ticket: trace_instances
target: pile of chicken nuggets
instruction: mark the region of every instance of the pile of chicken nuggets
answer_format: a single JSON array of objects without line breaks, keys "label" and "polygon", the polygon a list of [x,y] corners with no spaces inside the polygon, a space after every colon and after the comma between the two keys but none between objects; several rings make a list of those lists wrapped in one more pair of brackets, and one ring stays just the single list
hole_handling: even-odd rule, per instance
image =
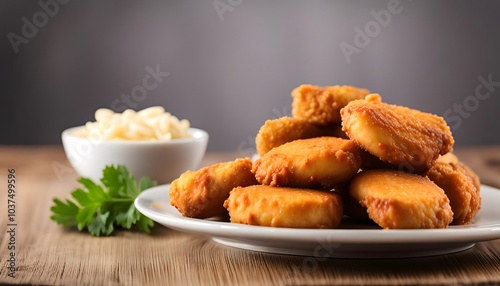
[{"label": "pile of chicken nuggets", "polygon": [[305,84],[292,90],[292,117],[284,117],[266,121],[256,136],[256,147],[259,157],[253,162],[248,158],[239,158],[234,161],[215,164],[196,171],[187,171],[171,183],[169,191],[170,201],[183,216],[195,218],[225,217],[234,223],[276,227],[305,228],[338,228],[345,217],[374,222],[384,229],[403,229],[446,228],[451,224],[457,225],[470,224],[480,207],[481,203],[479,178],[471,169],[459,161],[452,151],[454,140],[449,127],[441,116],[383,102],[381,96],[366,89],[349,86],[329,86],[323,87]]}]

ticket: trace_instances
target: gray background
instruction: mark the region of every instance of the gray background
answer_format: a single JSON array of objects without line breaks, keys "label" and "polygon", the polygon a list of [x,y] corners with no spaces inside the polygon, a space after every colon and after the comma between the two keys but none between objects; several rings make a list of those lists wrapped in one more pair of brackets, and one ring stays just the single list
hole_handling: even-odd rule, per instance
[{"label": "gray background", "polygon": [[[33,16],[44,8],[36,1],[0,1],[1,34],[0,48],[0,144],[60,144],[60,133],[65,128],[82,124],[93,119],[94,110],[101,107],[110,108],[113,102],[142,83],[148,65],[170,74],[141,101],[137,102],[136,110],[159,104],[178,117],[190,119],[192,126],[207,130],[210,135],[209,151],[250,152],[255,134],[266,119],[290,114],[291,90],[304,82],[322,85],[347,84],[368,88],[381,94],[386,102],[408,106],[444,116],[453,128],[457,146],[491,144],[499,144],[500,87],[494,87],[486,100],[476,100],[475,91],[481,77],[500,82],[500,1],[401,1],[398,14],[393,14],[388,24],[373,33],[369,43],[352,56],[349,64],[340,47],[343,42],[354,46],[355,26],[363,30],[374,21],[373,13],[387,8],[389,1],[211,1],[70,1],[59,8],[27,43],[20,44],[17,55],[8,37],[10,32],[22,36],[23,16],[33,22]],[[230,9],[219,15],[213,3],[226,3]],[[461,114],[453,110],[455,104],[468,104],[469,111]]]}]

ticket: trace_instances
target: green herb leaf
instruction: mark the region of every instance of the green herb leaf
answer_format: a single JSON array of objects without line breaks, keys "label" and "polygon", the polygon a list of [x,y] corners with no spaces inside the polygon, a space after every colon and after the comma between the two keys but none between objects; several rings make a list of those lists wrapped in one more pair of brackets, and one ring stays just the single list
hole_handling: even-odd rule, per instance
[{"label": "green herb leaf", "polygon": [[138,189],[135,179],[124,166],[119,165],[115,168],[107,166],[103,171],[103,177],[101,181],[106,188],[108,188],[110,194],[117,197],[130,198],[136,198],[143,189]]},{"label": "green herb leaf", "polygon": [[50,211],[51,210],[53,214],[50,218],[54,221],[61,225],[65,227],[73,227],[77,225],[76,217],[78,213],[79,209],[77,205],[68,199],[64,202],[58,199],[54,199],[55,205],[51,207]]},{"label": "green herb leaf", "polygon": [[132,224],[135,224],[139,219],[141,214],[137,211],[136,210],[133,204],[131,204],[129,208],[125,211],[121,211],[124,209],[122,209],[117,213],[116,218],[116,223],[122,227],[127,229],[131,228]]},{"label": "green herb leaf", "polygon": [[135,179],[130,173],[125,166],[119,165],[117,166],[106,166],[103,171],[103,175],[100,181],[102,185],[98,184],[87,178],[79,178],[78,182],[82,184],[84,188],[77,188],[71,194],[72,200],[66,199],[64,202],[56,198],[53,200],[55,205],[51,207],[52,214],[51,219],[66,227],[72,227],[76,226],[81,231],[87,229],[93,236],[110,235],[116,227],[120,227],[124,229],[131,229],[133,225],[137,225],[138,230],[149,233],[154,222],[135,209],[134,202],[135,198],[145,189],[155,186],[157,184],[148,178],[142,178],[138,185]]},{"label": "green herb leaf", "polygon": [[137,228],[141,231],[148,233],[152,232],[151,231],[150,228],[154,226],[154,222],[149,218],[143,215],[142,214],[137,222]]},{"label": "green herb leaf", "polygon": [[88,226],[88,230],[92,235],[96,236],[105,235],[105,236],[110,235],[113,231],[114,228],[112,219],[108,219],[110,214],[110,212],[105,212],[107,213],[102,214],[98,211]]}]

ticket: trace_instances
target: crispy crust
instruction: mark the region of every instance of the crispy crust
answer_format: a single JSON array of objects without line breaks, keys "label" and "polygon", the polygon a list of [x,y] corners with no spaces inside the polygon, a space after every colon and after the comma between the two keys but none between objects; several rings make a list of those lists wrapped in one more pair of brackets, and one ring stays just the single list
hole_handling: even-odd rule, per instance
[{"label": "crispy crust", "polygon": [[304,139],[325,136],[333,136],[342,135],[343,131],[337,126],[322,126],[311,123],[305,120],[288,117],[282,117],[274,120],[267,120],[263,126],[262,125],[255,139],[257,152],[261,156],[268,152],[270,150],[285,143],[300,139]]},{"label": "crispy crust", "polygon": [[343,213],[343,208],[341,198],[339,195],[333,192],[291,188],[282,188],[259,185],[255,186],[243,187],[238,187],[232,190],[228,199],[224,202],[224,206],[228,209],[231,222],[236,223],[265,226],[278,227],[305,228],[335,228],[339,226]]},{"label": "crispy crust", "polygon": [[382,160],[395,165],[397,169],[419,174],[423,174],[430,169],[440,154],[451,152],[454,142],[450,129],[442,117],[412,109],[400,106],[382,103],[379,94],[371,94],[364,100],[353,101],[341,110],[343,129],[347,135],[364,149]]},{"label": "crispy crust", "polygon": [[481,185],[480,179],[476,173],[469,167],[463,163],[461,162],[456,162],[456,167],[459,169],[470,179],[477,190],[479,193],[480,189],[480,183]]},{"label": "crispy crust", "polygon": [[292,105],[292,113],[295,118],[303,119],[316,124],[325,125],[333,124],[341,122],[340,114],[340,110],[352,100],[361,99],[370,93],[367,89],[348,86],[338,86],[340,85],[322,87],[308,84],[303,84],[293,90],[291,94],[293,98]]},{"label": "crispy crust", "polygon": [[265,185],[287,187],[299,187],[315,189],[318,188],[328,189],[333,187],[337,184],[348,180],[358,171],[361,164],[360,150],[352,141],[334,137],[320,137],[314,138],[297,140],[287,143],[273,149],[255,161],[253,165],[252,170],[258,182]]},{"label": "crispy crust", "polygon": [[350,187],[350,195],[363,206],[366,207],[369,217],[384,229],[409,229],[432,228],[446,228],[453,219],[453,213],[450,206],[449,200],[442,189],[425,177],[394,170],[372,170],[361,172],[353,178]]},{"label": "crispy crust", "polygon": [[223,206],[223,202],[227,199],[231,190],[237,186],[247,186],[257,184],[254,176],[251,172],[252,163],[249,158],[244,158],[229,162],[220,163],[205,167],[197,171],[187,171],[171,183],[169,193],[171,205],[175,206],[183,216],[197,218],[205,218],[217,216],[227,215],[227,211]]},{"label": "crispy crust", "polygon": [[478,186],[477,188],[468,173],[473,171],[469,169],[465,169],[463,164],[459,163],[452,163],[436,162],[427,175],[433,182],[444,190],[449,199],[452,210],[454,214],[452,224],[459,225],[468,224],[479,210],[481,204],[481,200]]}]

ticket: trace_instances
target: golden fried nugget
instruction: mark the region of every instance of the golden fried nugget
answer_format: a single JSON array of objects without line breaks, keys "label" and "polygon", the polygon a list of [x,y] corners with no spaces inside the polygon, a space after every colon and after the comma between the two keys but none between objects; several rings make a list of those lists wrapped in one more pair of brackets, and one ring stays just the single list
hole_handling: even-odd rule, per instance
[{"label": "golden fried nugget", "polygon": [[319,138],[302,139],[286,143],[271,150],[263,156],[256,160],[253,165],[252,170],[256,177],[257,181],[265,185],[287,187],[299,187],[315,189],[318,188],[331,188],[337,184],[348,180],[358,171],[361,164],[360,150],[352,141],[334,137],[317,137]]},{"label": "golden fried nugget", "polygon": [[283,117],[273,120],[267,120],[263,126],[260,129],[255,139],[257,152],[261,156],[268,152],[270,150],[285,143],[300,139],[304,139],[325,136],[334,136],[342,131],[337,128],[317,125],[309,122],[305,120],[288,117]]},{"label": "golden fried nugget", "polygon": [[240,159],[233,161],[220,163],[205,167],[197,171],[187,171],[171,183],[169,193],[171,205],[175,206],[183,216],[195,218],[205,218],[227,214],[226,210],[223,206],[224,201],[229,197],[229,193],[235,186],[247,186],[257,184],[255,177],[251,172],[252,163],[249,158]]},{"label": "golden fried nugget", "polygon": [[287,188],[274,187],[259,185],[245,187],[237,187],[232,190],[228,199],[223,203],[229,212],[231,222],[236,223],[265,226],[278,227],[301,228],[334,228],[339,226],[343,215],[343,209],[341,197],[334,192],[305,189]]},{"label": "golden fried nugget", "polygon": [[350,186],[350,194],[355,200],[359,201],[362,206],[366,207],[369,217],[384,229],[409,229],[432,228],[447,228],[453,219],[453,214],[449,200],[444,191],[426,177],[393,170],[370,170],[361,172],[354,177]]},{"label": "golden fried nugget", "polygon": [[306,120],[313,123],[323,125],[341,123],[340,110],[352,100],[362,99],[371,92],[367,89],[348,86],[338,86],[340,85],[322,87],[308,84],[303,84],[293,90],[291,94],[293,98],[292,105],[292,111],[293,117]]},{"label": "golden fried nugget", "polygon": [[456,164],[457,168],[461,170],[465,175],[469,177],[470,181],[471,180],[478,191],[480,190],[480,186],[481,184],[480,179],[476,173],[469,167],[463,163],[461,162],[457,162]]},{"label": "golden fried nugget", "polygon": [[450,204],[454,215],[452,224],[458,225],[469,224],[479,209],[481,204],[481,200],[478,187],[477,189],[472,180],[465,172],[467,172],[460,163],[450,163],[436,162],[427,174],[428,178],[444,190],[450,201]]},{"label": "golden fried nugget", "polygon": [[371,94],[363,100],[356,100],[351,102],[341,110],[343,129],[347,135],[364,149],[381,159],[395,165],[398,169],[414,173],[422,174],[430,169],[440,154],[444,155],[452,150],[454,142],[450,129],[443,118],[439,116],[400,106],[382,103],[379,94]]}]

